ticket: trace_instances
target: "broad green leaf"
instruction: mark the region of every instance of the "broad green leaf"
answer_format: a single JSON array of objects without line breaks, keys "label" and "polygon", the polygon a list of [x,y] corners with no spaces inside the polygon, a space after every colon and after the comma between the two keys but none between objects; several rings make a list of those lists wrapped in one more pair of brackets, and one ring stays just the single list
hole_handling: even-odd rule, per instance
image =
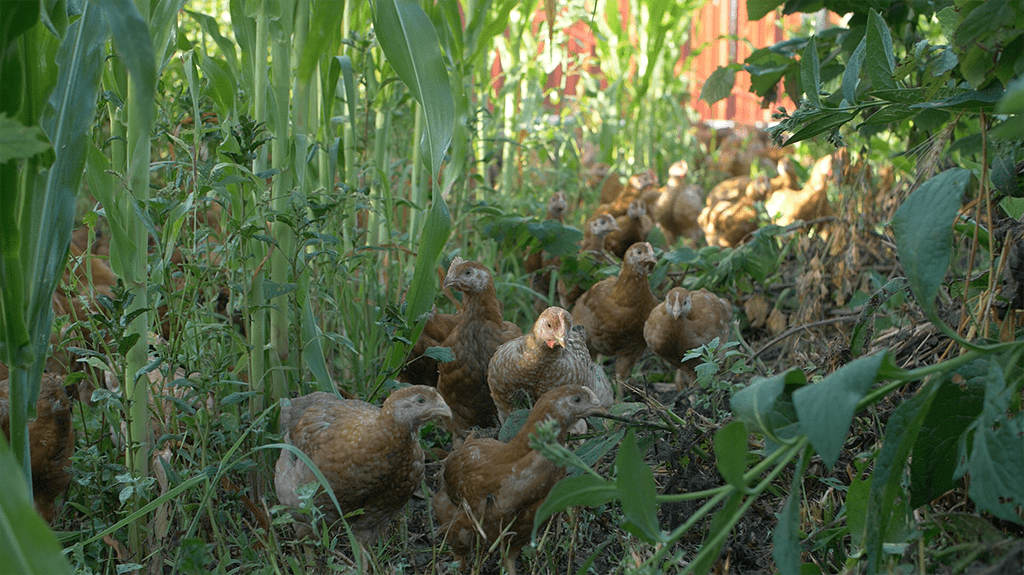
[{"label": "broad green leaf", "polygon": [[229,64],[220,58],[215,60],[203,53],[200,66],[208,83],[206,93],[216,102],[219,116],[223,118],[229,116],[235,107],[235,102],[237,79],[233,79]]},{"label": "broad green leaf", "polygon": [[616,499],[619,495],[616,483],[590,474],[585,474],[564,479],[554,486],[535,514],[533,532],[535,536],[539,527],[552,515],[572,506],[578,505],[590,507],[598,507]]},{"label": "broad green leaf", "polygon": [[33,505],[28,485],[24,479],[4,437],[0,434],[0,473],[4,478],[4,488],[0,490],[0,555],[3,559],[3,571],[13,573],[71,574],[72,570],[64,556],[53,532],[38,514]]},{"label": "broad green leaf", "polygon": [[878,126],[900,121],[918,114],[918,110],[914,109],[910,106],[903,104],[893,104],[889,105],[881,106],[877,111],[869,116],[865,121],[858,125],[858,129],[862,126]]},{"label": "broad green leaf", "polygon": [[335,48],[336,38],[340,30],[344,11],[343,6],[339,6],[336,2],[321,0],[312,3],[312,12],[310,16],[310,29],[301,55],[297,72],[299,80],[303,83],[308,82],[320,59],[325,54],[329,55]]},{"label": "broad green leaf", "polygon": [[220,50],[220,53],[224,58],[229,66],[231,75],[235,77],[239,76],[239,71],[237,59],[237,49],[235,44],[220,33],[219,24],[216,19],[208,15],[191,11],[192,10],[183,10],[198,23],[204,32],[212,38]]},{"label": "broad green leaf", "polygon": [[821,108],[821,102],[819,92],[820,82],[820,67],[816,43],[816,39],[813,35],[807,43],[800,62],[802,88],[809,103],[818,108]]},{"label": "broad green leaf", "polygon": [[894,64],[894,55],[891,36],[888,26],[877,12],[873,8],[870,12],[866,36],[866,48],[864,66],[875,90],[884,88],[893,89],[898,88],[893,78]]},{"label": "broad green leaf", "polygon": [[[302,355],[303,361],[312,374],[317,384],[317,388],[322,391],[333,392],[335,387],[327,367],[321,337],[322,333],[313,314],[311,299],[307,290],[298,290],[297,295],[302,314],[301,325],[302,347]],[[305,275],[301,281],[309,282]]]},{"label": "broad green leaf", "polygon": [[820,381],[800,388],[793,393],[793,401],[800,423],[801,430],[807,436],[827,467],[831,468],[839,457],[857,405],[875,381],[880,367],[889,352],[881,352],[873,355],[857,359],[839,369]]},{"label": "broad green leaf", "polygon": [[840,113],[829,111],[823,111],[816,119],[806,124],[790,136],[783,145],[786,146],[811,138],[820,134],[834,129],[850,121],[856,117],[856,112],[846,113]]},{"label": "broad green leaf", "polygon": [[748,436],[746,428],[742,421],[736,420],[715,432],[713,443],[717,466],[720,473],[727,482],[743,492],[749,491],[743,476],[747,470]]},{"label": "broad green leaf", "polygon": [[431,174],[439,174],[442,160],[450,142],[454,127],[454,101],[448,76],[442,57],[436,32],[430,20],[415,0],[374,0],[372,4],[374,29],[385,56],[416,99],[423,106],[425,130],[424,135],[428,152],[424,156]]},{"label": "broad green leaf", "polygon": [[782,509],[777,515],[779,520],[772,536],[773,548],[772,553],[776,568],[782,573],[797,573],[800,569],[801,552],[799,531],[800,523],[800,506],[803,496],[803,478],[810,461],[809,450],[805,449],[802,454],[792,478],[788,495]]},{"label": "broad green leaf", "polygon": [[43,132],[38,126],[27,126],[0,113],[0,164],[13,159],[28,159],[50,148]]},{"label": "broad green leaf", "polygon": [[746,4],[748,21],[753,22],[761,19],[769,13],[773,11],[780,6],[785,3],[785,0],[747,0]]},{"label": "broad green leaf", "polygon": [[870,491],[870,478],[862,479],[859,473],[852,478],[846,494],[847,524],[853,545],[858,548],[862,547],[865,535],[866,521]]},{"label": "broad green leaf", "polygon": [[996,111],[1002,114],[1009,114],[1024,115],[1024,75],[1008,83],[1005,93],[997,104]]},{"label": "broad green leaf", "polygon": [[644,461],[636,442],[635,433],[630,429],[620,446],[616,459],[616,486],[618,490],[625,522],[623,528],[651,544],[665,541],[665,535],[660,528],[657,516],[656,490],[653,473]]},{"label": "broad green leaf", "polygon": [[1020,395],[1019,386],[1014,380],[1006,381],[1002,367],[996,362],[991,362],[986,378],[984,404],[981,416],[976,423],[972,448],[969,458],[970,480],[968,494],[978,507],[1008,522],[1022,524],[1019,511],[1024,504],[1024,483],[1021,479],[1021,473],[1024,468],[1024,412],[1020,411]]},{"label": "broad green leaf", "polygon": [[[730,524],[733,515],[738,512],[744,501],[743,495],[735,491],[714,515],[708,529],[708,534],[717,534]],[[715,561],[717,561],[722,547],[728,539],[724,538],[713,548],[707,548],[707,544],[701,549],[699,556],[695,562],[696,566],[692,571],[698,573],[708,573]]]},{"label": "broad green leaf", "polygon": [[356,133],[357,125],[357,89],[352,62],[350,56],[344,55],[336,57],[333,61],[332,65],[336,62],[339,67],[343,84],[344,98],[348,112],[348,120],[354,134]]},{"label": "broad green leaf", "polygon": [[857,103],[856,93],[860,82],[860,73],[865,59],[866,45],[866,36],[862,38],[857,47],[851,55],[843,74],[842,79],[842,91],[844,99],[851,105]]},{"label": "broad green leaf", "polygon": [[798,434],[797,417],[792,404],[792,388],[806,383],[806,377],[802,370],[794,368],[786,372],[767,378],[756,378],[746,387],[735,393],[730,400],[731,409],[736,418],[746,423],[748,427],[763,434],[778,445]]},{"label": "broad green leaf", "polygon": [[995,190],[1001,194],[1019,198],[1024,192],[1021,188],[1018,179],[1016,171],[1016,165],[1011,155],[1007,154],[993,158],[990,168],[990,180]]},{"label": "broad green leaf", "polygon": [[944,325],[938,317],[935,301],[935,297],[947,271],[952,253],[952,225],[959,211],[961,200],[971,177],[971,171],[961,168],[952,168],[933,177],[912,193],[896,211],[891,222],[897,246],[898,256],[906,271],[911,288],[926,314],[937,325]]},{"label": "broad green leaf", "polygon": [[[436,289],[434,271],[437,265],[438,259],[451,231],[451,219],[447,205],[440,193],[436,193],[428,212],[420,238],[413,276],[406,298],[407,304],[406,318],[409,323],[418,325],[413,333],[419,335],[426,320],[424,316],[432,306]],[[389,370],[397,367],[405,358],[407,345],[400,342],[391,347],[385,365]]]},{"label": "broad green leaf", "polygon": [[890,417],[885,429],[882,447],[876,459],[871,484],[866,521],[865,549],[868,559],[868,572],[876,573],[880,570],[883,553],[882,549],[896,514],[908,512],[909,508],[908,495],[903,486],[904,473],[911,451],[938,387],[931,385],[923,387],[916,395],[900,404]]},{"label": "broad green leaf", "polygon": [[264,280],[264,293],[265,301],[268,302],[276,298],[295,291],[298,287],[296,283],[279,283],[268,280]]},{"label": "broad green leaf", "polygon": [[[522,428],[529,416],[530,409],[516,409],[507,416],[500,429],[498,435],[498,440],[506,443],[512,439]],[[441,348],[445,350],[450,348]]]},{"label": "broad green leaf", "polygon": [[1004,91],[997,83],[982,90],[970,90],[964,91],[939,101],[917,103],[910,107],[914,108],[962,110],[992,111],[1003,95]]},{"label": "broad green leaf", "polygon": [[726,98],[731,94],[735,81],[735,73],[738,68],[738,64],[731,65],[717,68],[705,81],[701,90],[700,99],[710,104],[712,104]]},{"label": "broad green leaf", "polygon": [[962,435],[982,411],[985,389],[985,380],[988,374],[988,361],[977,360],[928,384],[939,386],[921,428],[921,432],[914,445],[910,469],[910,479],[911,508],[917,508],[937,498],[954,486],[954,476],[957,466],[957,446]]}]

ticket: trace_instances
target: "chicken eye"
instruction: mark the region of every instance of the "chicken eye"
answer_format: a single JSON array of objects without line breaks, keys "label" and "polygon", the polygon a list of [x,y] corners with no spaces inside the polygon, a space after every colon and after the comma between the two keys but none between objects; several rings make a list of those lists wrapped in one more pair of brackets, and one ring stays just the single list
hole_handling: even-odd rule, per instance
[{"label": "chicken eye", "polygon": [[582,402],[582,397],[578,395],[573,397],[573,402],[578,404]]},{"label": "chicken eye", "polygon": [[424,405],[426,401],[424,397],[422,396],[417,396],[416,401],[416,403],[422,405],[423,403]]}]

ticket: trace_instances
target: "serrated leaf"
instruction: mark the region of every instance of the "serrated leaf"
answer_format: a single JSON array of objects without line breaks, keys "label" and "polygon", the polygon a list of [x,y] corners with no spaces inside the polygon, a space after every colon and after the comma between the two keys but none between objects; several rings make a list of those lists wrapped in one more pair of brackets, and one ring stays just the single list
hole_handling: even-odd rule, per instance
[{"label": "serrated leaf", "polygon": [[860,82],[860,73],[865,59],[866,45],[866,36],[864,36],[850,57],[842,77],[842,90],[843,96],[851,105],[857,103],[856,93]]},{"label": "serrated leaf", "polygon": [[701,89],[701,93],[699,98],[709,104],[713,104],[728,97],[731,93],[735,83],[735,73],[738,65],[734,64],[732,65],[718,68],[707,77]]},{"label": "serrated leaf", "polygon": [[891,35],[888,27],[877,11],[871,8],[866,35],[866,48],[864,66],[873,88],[878,89],[886,88],[891,89],[897,88],[893,75],[895,65]]},{"label": "serrated leaf", "polygon": [[424,352],[425,355],[441,363],[446,363],[455,361],[455,356],[451,348],[439,346],[433,346],[427,348]]},{"label": "serrated leaf", "polygon": [[888,355],[887,351],[854,360],[816,383],[802,387],[793,393],[793,400],[802,432],[807,436],[827,467],[831,468],[838,460],[857,405],[876,380],[878,371]]},{"label": "serrated leaf", "polygon": [[742,492],[748,492],[748,487],[743,476],[747,470],[748,436],[746,428],[742,421],[734,421],[715,432],[713,443],[717,468],[724,479]]},{"label": "serrated leaf", "polygon": [[653,473],[644,461],[637,445],[634,431],[630,429],[619,448],[616,460],[616,486],[618,490],[625,522],[623,528],[652,544],[665,541],[665,536],[660,528],[657,517],[656,490]]},{"label": "serrated leaf", "polygon": [[947,271],[952,253],[952,224],[959,211],[961,200],[971,176],[971,171],[961,168],[952,168],[933,177],[912,193],[896,211],[892,220],[893,232],[896,240],[898,256],[906,271],[908,280],[915,295],[929,319],[940,326],[935,301],[935,297]]},{"label": "serrated leaf", "polygon": [[800,62],[801,78],[802,88],[806,96],[808,102],[817,108],[821,108],[821,102],[819,93],[820,79],[820,67],[816,44],[816,39],[813,35],[808,41],[804,51]]}]

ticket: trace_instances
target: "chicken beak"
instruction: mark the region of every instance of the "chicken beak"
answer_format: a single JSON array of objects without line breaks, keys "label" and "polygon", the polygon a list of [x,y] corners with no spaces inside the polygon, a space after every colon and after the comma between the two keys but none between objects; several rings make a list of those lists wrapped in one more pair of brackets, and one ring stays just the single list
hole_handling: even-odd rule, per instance
[{"label": "chicken beak", "polygon": [[448,418],[448,419],[452,418],[452,412],[450,408],[447,404],[443,402],[435,408],[431,414],[435,417]]},{"label": "chicken beak", "polygon": [[553,349],[556,344],[564,348],[566,347],[565,341],[565,337],[558,337],[546,341],[548,347]]}]

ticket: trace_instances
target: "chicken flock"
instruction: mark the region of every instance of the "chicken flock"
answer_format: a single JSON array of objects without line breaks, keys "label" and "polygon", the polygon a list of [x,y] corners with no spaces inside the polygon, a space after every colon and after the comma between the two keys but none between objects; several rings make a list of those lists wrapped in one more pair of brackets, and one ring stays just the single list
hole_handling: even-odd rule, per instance
[{"label": "chicken flock", "polygon": [[[318,520],[334,526],[344,516],[358,545],[365,551],[422,487],[426,458],[419,442],[419,429],[434,420],[451,431],[452,447],[444,461],[430,505],[438,521],[438,542],[445,541],[464,570],[476,552],[501,548],[507,572],[515,573],[515,559],[529,540],[536,511],[565,470],[531,448],[529,439],[541,424],[554,421],[558,442],[566,443],[570,431],[586,431],[588,417],[609,413],[640,358],[649,351],[666,360],[673,371],[676,390],[694,384],[697,359],[685,359],[688,353],[717,340],[721,345],[730,339],[734,315],[732,303],[706,289],[690,290],[675,284],[661,297],[652,289],[651,274],[660,261],[651,231],[660,230],[666,250],[680,243],[690,247],[740,245],[767,217],[782,225],[828,215],[827,189],[833,169],[831,156],[812,166],[807,183],[799,185],[793,161],[756,137],[758,156],[752,159],[738,152],[735,135],[703,134],[720,148],[718,170],[731,175],[705,194],[703,188],[687,182],[690,167],[684,160],[671,165],[664,187],[648,169],[623,178],[608,165],[590,161],[581,175],[600,200],[586,220],[577,258],[589,272],[614,265],[619,272],[603,279],[557,274],[562,261],[535,248],[524,257],[537,316],[528,332],[506,319],[490,268],[484,263],[453,256],[441,287],[461,293],[461,307],[448,313],[433,308],[397,379],[410,385],[396,387],[380,406],[323,392],[282,400],[279,422],[284,444],[273,472],[278,501],[293,510],[297,535],[309,534]],[[42,517],[52,523],[57,513],[56,500],[71,480],[67,469],[74,444],[69,397],[60,378],[77,363],[64,358],[64,366],[49,363],[30,432],[35,502]],[[58,291],[52,303],[56,314],[84,320],[97,293],[109,296],[116,279],[102,258],[93,258],[90,277],[77,278],[91,296]],[[560,190],[548,202],[546,217],[563,224],[577,210]],[[518,410],[529,410],[521,427],[507,443],[489,437]],[[302,486],[324,480],[329,490],[320,489],[313,501],[317,513],[303,513]],[[0,381],[0,426],[9,437],[6,381]],[[77,233],[72,256],[100,252]],[[425,353],[430,347],[449,347],[454,361],[440,362]],[[778,175],[749,177],[750,165],[767,163]],[[601,357],[613,360],[613,380],[606,375]]]}]

